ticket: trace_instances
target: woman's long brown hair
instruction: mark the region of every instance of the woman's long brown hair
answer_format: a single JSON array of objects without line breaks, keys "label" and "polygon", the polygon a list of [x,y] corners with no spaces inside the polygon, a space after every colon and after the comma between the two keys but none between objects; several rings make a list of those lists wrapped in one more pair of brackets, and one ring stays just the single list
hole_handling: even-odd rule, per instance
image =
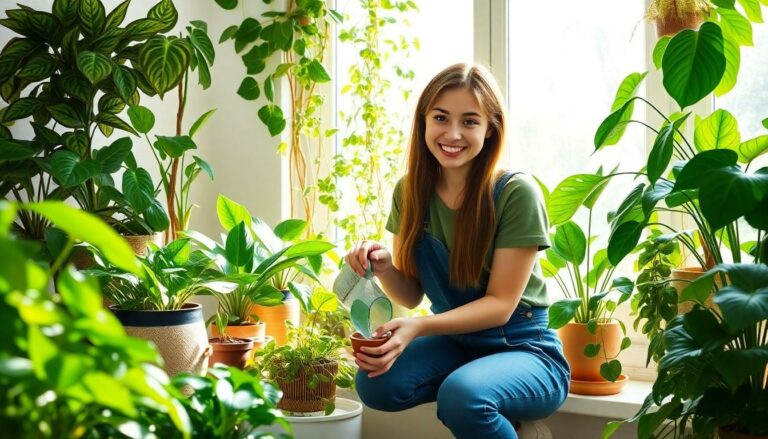
[{"label": "woman's long brown hair", "polygon": [[421,94],[415,112],[410,140],[407,170],[404,182],[399,231],[402,243],[400,251],[395,255],[397,266],[409,277],[416,278],[418,273],[416,268],[413,249],[423,230],[423,225],[429,202],[440,176],[440,164],[429,151],[425,141],[426,117],[440,93],[446,90],[465,88],[472,92],[489,120],[490,137],[486,138],[482,150],[472,162],[463,193],[462,201],[456,217],[455,234],[450,256],[450,282],[457,287],[478,286],[485,266],[486,255],[491,245],[495,228],[495,212],[492,194],[504,140],[505,116],[504,105],[499,88],[491,74],[481,67],[467,64],[455,64],[445,69],[434,77]]}]

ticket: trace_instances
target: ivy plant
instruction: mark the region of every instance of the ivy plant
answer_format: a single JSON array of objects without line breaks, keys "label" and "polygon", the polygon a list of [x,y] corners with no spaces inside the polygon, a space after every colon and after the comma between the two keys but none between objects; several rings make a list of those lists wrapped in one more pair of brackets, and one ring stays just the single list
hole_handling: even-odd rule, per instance
[{"label": "ivy plant", "polygon": [[[0,194],[21,200],[74,199],[82,209],[95,213],[123,232],[136,234],[164,230],[168,225],[168,216],[155,198],[156,192],[149,173],[137,165],[132,153],[132,141],[123,137],[100,148],[93,144],[96,129],[108,138],[115,130],[138,134],[121,115],[127,105],[138,105],[142,95],[161,97],[178,84],[189,65],[194,52],[188,40],[166,35],[177,23],[178,15],[172,0],[161,0],[149,10],[146,16],[123,25],[130,1],[124,1],[108,13],[100,0],[55,0],[49,12],[24,6],[7,10],[0,24],[18,34],[7,43],[0,54],[0,96],[9,105],[0,111]],[[35,213],[24,213],[16,223],[17,232],[42,240],[49,223]],[[9,128],[14,122],[29,119],[35,134],[32,139],[14,139]],[[122,188],[117,188],[112,175],[123,169]]]}]

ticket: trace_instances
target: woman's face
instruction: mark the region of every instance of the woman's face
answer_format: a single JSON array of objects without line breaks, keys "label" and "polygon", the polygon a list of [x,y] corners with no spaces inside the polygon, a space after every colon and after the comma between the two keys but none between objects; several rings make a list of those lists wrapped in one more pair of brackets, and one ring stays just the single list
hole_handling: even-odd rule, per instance
[{"label": "woman's face", "polygon": [[481,152],[484,142],[492,133],[489,127],[488,117],[481,108],[473,94],[466,88],[444,90],[438,95],[433,105],[426,114],[426,120],[425,141],[432,155],[437,159],[444,171],[451,170],[468,170],[473,159]]}]

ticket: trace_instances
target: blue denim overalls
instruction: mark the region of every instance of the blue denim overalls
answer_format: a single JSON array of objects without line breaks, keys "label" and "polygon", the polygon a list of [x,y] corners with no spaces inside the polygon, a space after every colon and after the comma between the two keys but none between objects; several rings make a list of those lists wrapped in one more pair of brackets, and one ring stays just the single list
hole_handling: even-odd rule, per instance
[{"label": "blue denim overalls", "polygon": [[[505,325],[468,334],[459,335],[418,337],[409,344],[387,373],[370,379],[365,371],[359,371],[356,377],[357,390],[362,401],[371,408],[387,411],[400,411],[426,402],[437,401],[437,417],[459,438],[518,438],[511,421],[524,421],[548,417],[563,403],[567,395],[570,372],[562,353],[562,346],[554,331],[547,328],[547,307],[531,307],[521,303]],[[414,248],[420,283],[430,301],[435,314],[459,307],[483,296],[486,288],[457,289],[449,285],[449,253],[443,243],[425,231]],[[497,200],[501,190],[514,174],[506,174],[496,182],[493,196]],[[428,212],[425,224],[430,221]]]}]

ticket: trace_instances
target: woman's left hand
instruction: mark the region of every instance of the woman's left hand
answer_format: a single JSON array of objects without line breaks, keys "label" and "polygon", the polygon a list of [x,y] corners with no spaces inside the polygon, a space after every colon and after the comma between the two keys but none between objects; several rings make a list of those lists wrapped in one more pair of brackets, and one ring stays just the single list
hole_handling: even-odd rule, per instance
[{"label": "woman's left hand", "polygon": [[[360,369],[370,372],[367,377],[372,378],[384,374],[391,368],[395,361],[411,341],[419,335],[420,329],[420,323],[417,318],[397,318],[388,322],[376,329],[375,334],[384,334],[388,332],[392,334],[389,340],[381,346],[375,347],[361,347],[361,353],[357,354],[355,360]],[[372,357],[369,355],[375,355],[380,357]]]}]

